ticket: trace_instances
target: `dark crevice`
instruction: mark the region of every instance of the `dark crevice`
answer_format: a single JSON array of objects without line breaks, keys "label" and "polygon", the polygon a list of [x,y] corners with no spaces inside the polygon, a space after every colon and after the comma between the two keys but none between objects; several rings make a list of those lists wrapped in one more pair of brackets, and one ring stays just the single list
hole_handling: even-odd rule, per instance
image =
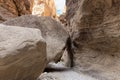
[{"label": "dark crevice", "polygon": [[18,16],[22,16],[20,14],[19,7],[17,5],[15,0],[13,0],[13,2],[15,5],[16,9],[18,13]]}]

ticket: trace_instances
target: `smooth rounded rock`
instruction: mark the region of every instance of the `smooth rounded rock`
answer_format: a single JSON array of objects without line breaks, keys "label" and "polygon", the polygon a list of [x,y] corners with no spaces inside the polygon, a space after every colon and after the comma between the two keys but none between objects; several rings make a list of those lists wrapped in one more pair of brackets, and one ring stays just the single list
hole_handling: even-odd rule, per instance
[{"label": "smooth rounded rock", "polygon": [[43,71],[45,67],[46,63],[46,43],[42,37],[41,34],[40,30],[36,29],[27,28],[19,27],[12,26],[0,25],[0,80],[36,80],[36,79]]}]

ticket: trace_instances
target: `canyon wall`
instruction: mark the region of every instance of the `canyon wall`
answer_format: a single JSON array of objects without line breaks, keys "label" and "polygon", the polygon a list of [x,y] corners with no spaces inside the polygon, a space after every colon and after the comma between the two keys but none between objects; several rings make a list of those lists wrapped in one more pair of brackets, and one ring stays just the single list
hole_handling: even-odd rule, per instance
[{"label": "canyon wall", "polygon": [[56,17],[56,12],[54,0],[34,0],[34,5],[32,14],[35,15],[43,16],[47,16]]},{"label": "canyon wall", "polygon": [[76,46],[75,53],[76,66],[77,65],[83,69],[84,70],[80,70],[86,74],[88,74],[97,78],[102,78],[99,80],[119,80],[120,78],[118,73],[120,73],[120,68],[119,70],[120,64],[119,66],[120,62],[120,0],[67,0],[67,4],[66,2],[67,8],[67,16],[66,14],[67,25],[71,34],[72,38],[73,41]]},{"label": "canyon wall", "polygon": [[54,0],[0,0],[0,22],[1,22],[17,17],[23,15],[31,14],[39,16],[47,16],[56,17],[56,11],[55,7]]},{"label": "canyon wall", "polygon": [[33,5],[33,1],[35,0],[0,0],[0,22],[13,18],[19,16],[27,14],[31,14]]}]

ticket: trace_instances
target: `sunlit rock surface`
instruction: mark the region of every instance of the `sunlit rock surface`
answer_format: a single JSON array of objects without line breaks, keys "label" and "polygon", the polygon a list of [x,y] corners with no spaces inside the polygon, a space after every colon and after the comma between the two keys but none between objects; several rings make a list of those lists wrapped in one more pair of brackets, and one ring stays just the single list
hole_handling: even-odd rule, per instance
[{"label": "sunlit rock surface", "polygon": [[26,28],[21,27],[13,26],[2,25],[0,24],[0,57],[0,80],[36,80],[37,77],[42,73],[45,68],[47,62],[46,55],[46,43],[41,34],[40,30],[36,29]]},{"label": "sunlit rock surface", "polygon": [[33,15],[44,16],[50,16],[55,18],[56,16],[56,10],[54,0],[34,0],[34,5],[32,13]]},{"label": "sunlit rock surface", "polygon": [[55,18],[56,18],[56,10],[54,0],[0,0],[0,23],[10,19],[24,15],[28,15],[28,14],[40,16],[49,16]]},{"label": "sunlit rock surface", "polygon": [[40,30],[41,30],[43,38],[46,40],[47,46],[47,58],[48,62],[52,61],[55,62],[59,60],[61,59],[59,58],[61,58],[64,51],[64,48],[66,44],[66,41],[69,36],[67,32],[66,32],[64,28],[61,24],[50,17],[39,17],[31,15],[25,15],[27,16],[22,16],[18,18],[13,19],[5,22],[3,24],[7,25],[16,26],[25,27],[32,28],[36,28]]}]

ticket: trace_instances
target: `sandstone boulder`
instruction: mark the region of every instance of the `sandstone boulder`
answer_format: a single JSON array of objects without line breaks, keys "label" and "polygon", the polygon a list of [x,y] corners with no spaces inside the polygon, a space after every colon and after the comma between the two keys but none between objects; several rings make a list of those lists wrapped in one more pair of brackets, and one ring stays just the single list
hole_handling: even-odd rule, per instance
[{"label": "sandstone boulder", "polygon": [[120,36],[120,0],[67,0],[67,10],[66,19],[68,27],[69,27],[69,31],[71,31],[73,38],[74,44],[75,42],[77,46],[76,53],[76,65],[79,65],[80,68],[79,68],[82,72],[91,76],[93,76],[99,80],[119,80],[120,78]]},{"label": "sandstone boulder", "polygon": [[44,69],[46,65],[46,44],[43,38],[42,38],[40,30],[37,29],[25,28],[13,26],[1,25],[0,23],[0,80],[36,80],[37,77],[41,74]]},{"label": "sandstone boulder", "polygon": [[3,24],[7,25],[18,26],[24,27],[35,28],[40,29],[42,33],[42,35],[45,39],[47,44],[47,56],[48,62],[52,61],[56,61],[55,62],[59,60],[60,60],[61,57],[63,53],[63,48],[65,47],[66,41],[69,36],[66,31],[65,31],[63,27],[60,23],[49,17],[38,17],[30,15],[25,15],[27,16],[22,16],[18,18],[4,22]]}]

